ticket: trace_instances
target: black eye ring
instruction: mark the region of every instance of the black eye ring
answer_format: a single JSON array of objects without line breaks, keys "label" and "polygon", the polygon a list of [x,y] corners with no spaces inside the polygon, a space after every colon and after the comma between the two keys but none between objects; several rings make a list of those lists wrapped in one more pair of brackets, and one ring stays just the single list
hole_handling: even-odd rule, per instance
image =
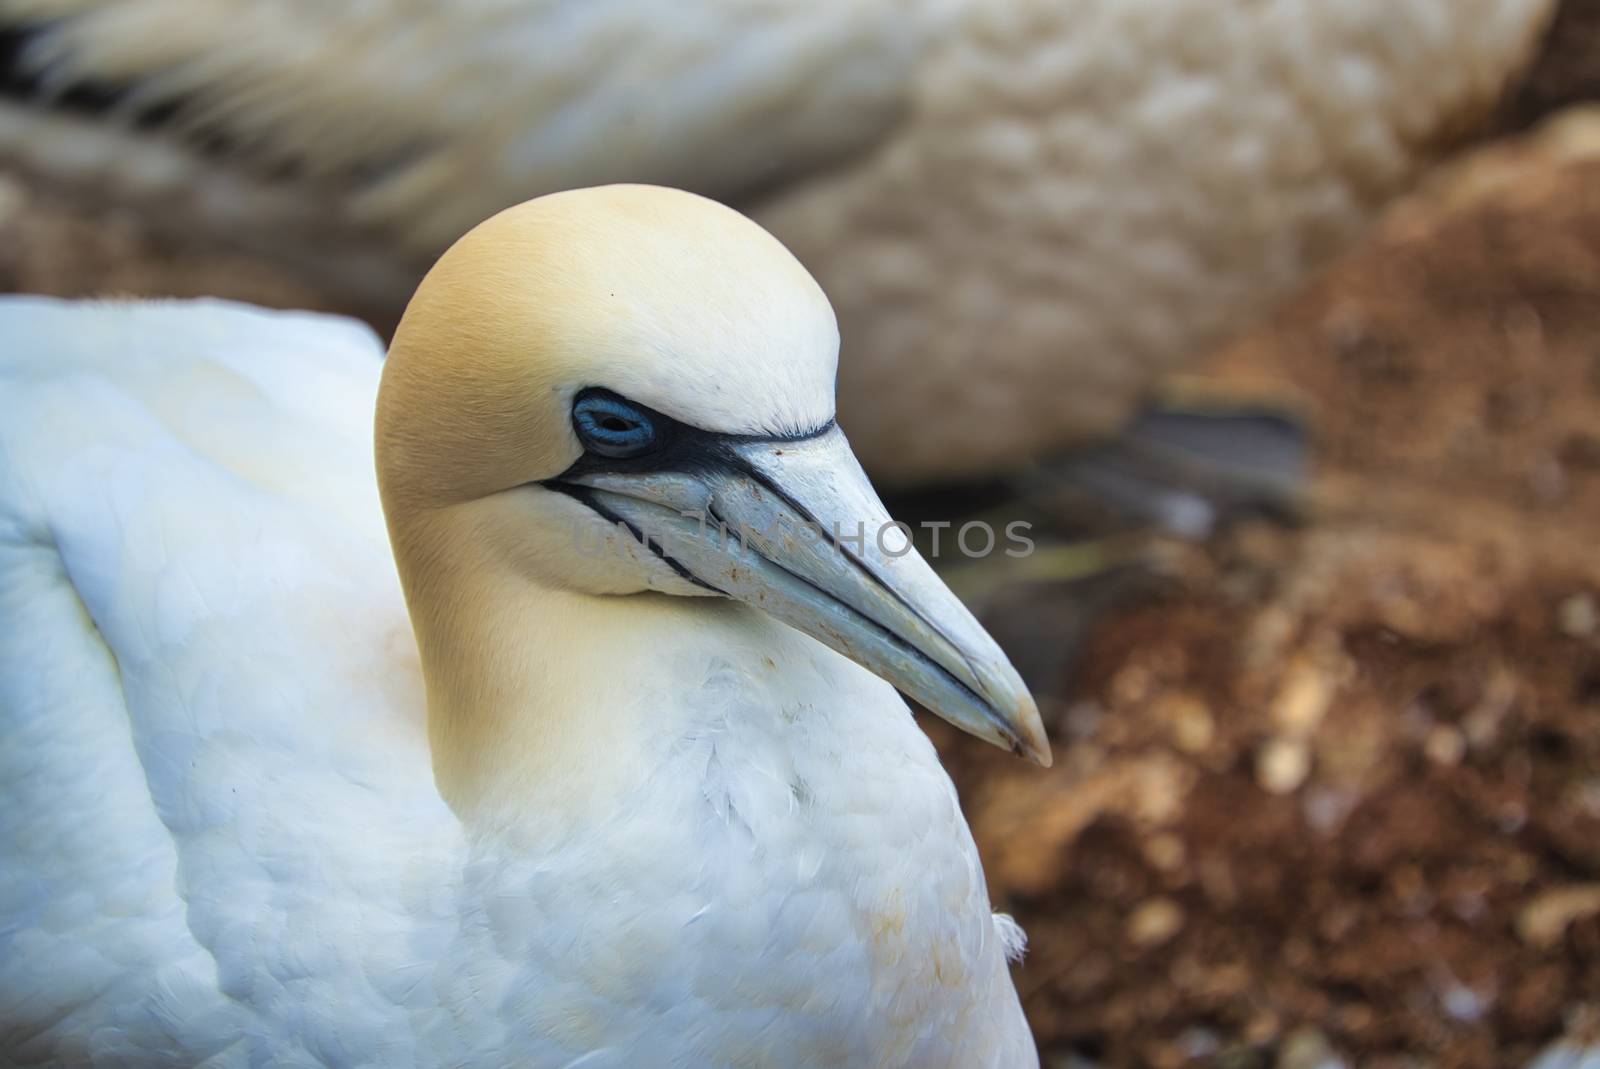
[{"label": "black eye ring", "polygon": [[632,458],[651,451],[658,445],[658,433],[652,417],[640,408],[613,394],[592,390],[581,393],[572,406],[572,420],[575,433],[588,451],[608,458]]}]

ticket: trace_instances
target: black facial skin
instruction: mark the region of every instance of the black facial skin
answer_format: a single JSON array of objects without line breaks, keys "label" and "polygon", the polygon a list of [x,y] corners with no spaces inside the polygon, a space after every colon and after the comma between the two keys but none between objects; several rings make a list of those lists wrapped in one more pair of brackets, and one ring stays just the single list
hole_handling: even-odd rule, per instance
[{"label": "black facial skin", "polygon": [[[671,471],[689,474],[712,471],[740,473],[755,480],[809,521],[816,521],[803,506],[742,459],[735,447],[753,444],[795,442],[819,437],[836,426],[833,418],[814,430],[792,435],[743,435],[713,432],[697,428],[600,387],[586,387],[574,397],[574,406],[589,398],[607,399],[634,409],[652,424],[656,435],[652,447],[633,456],[615,457],[586,450],[566,471],[539,484],[578,500],[610,522],[626,526],[640,542],[684,579],[703,588],[725,593],[695,576],[630,523],[600,505],[592,488],[570,482],[576,476],[598,474],[634,474]],[[582,441],[584,435],[574,426]]]}]

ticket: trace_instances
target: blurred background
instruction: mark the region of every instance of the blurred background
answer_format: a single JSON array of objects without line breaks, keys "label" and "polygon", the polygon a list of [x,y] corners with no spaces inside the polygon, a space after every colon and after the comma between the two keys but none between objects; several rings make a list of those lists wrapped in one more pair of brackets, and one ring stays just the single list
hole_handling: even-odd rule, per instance
[{"label": "blurred background", "polygon": [[728,200],[775,231],[820,278],[842,321],[841,422],[896,512],[911,520],[1032,522],[1038,551],[1024,559],[940,554],[936,564],[980,612],[1035,688],[1056,746],[1057,766],[1042,772],[926,721],[962,794],[999,909],[1013,911],[1032,939],[1016,978],[1047,1066],[1460,1067],[1600,1065],[1600,103],[1600,0],[724,0],[642,1],[0,0],[0,288],[66,296],[212,296],[351,314],[390,330],[422,270],[462,230],[505,205],[554,189],[614,180],[672,183]]}]

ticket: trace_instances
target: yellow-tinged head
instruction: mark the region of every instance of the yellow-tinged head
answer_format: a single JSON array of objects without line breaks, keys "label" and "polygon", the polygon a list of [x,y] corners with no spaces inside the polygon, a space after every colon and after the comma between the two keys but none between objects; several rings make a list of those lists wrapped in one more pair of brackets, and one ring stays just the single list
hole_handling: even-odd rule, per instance
[{"label": "yellow-tinged head", "polygon": [[1046,763],[1049,752],[1033,701],[1000,650],[894,528],[832,419],[838,334],[828,301],[804,268],[770,234],[726,207],[687,193],[645,186],[612,186],[550,195],[502,212],[463,237],[426,276],[397,330],[380,392],[376,431],[380,488],[430,685],[430,703],[441,700],[439,680],[449,678],[451,706],[490,701],[500,681],[453,669],[501,634],[517,590],[547,590],[585,597],[641,593],[728,597],[756,606],[881,675],[958,727]]},{"label": "yellow-tinged head", "polygon": [[577,389],[597,385],[705,429],[730,433],[783,435],[815,429],[832,419],[839,335],[830,304],[814,280],[782,244],[738,212],[694,194],[651,186],[616,185],[551,194],[504,210],[473,229],[446,252],[421,282],[393,339],[379,404],[378,443],[385,493],[427,505],[466,500],[561,472],[583,449],[570,430],[568,412]]}]

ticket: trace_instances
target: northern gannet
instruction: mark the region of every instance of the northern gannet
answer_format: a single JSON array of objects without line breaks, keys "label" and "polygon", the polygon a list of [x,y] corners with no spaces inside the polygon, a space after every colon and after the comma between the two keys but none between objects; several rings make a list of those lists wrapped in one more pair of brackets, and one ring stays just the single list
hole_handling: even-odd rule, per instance
[{"label": "northern gannet", "polygon": [[[1038,1060],[1006,965],[1021,932],[990,909],[980,863],[950,782],[891,682],[961,728],[1047,764],[1050,750],[1032,699],[1000,650],[892,527],[832,417],[838,328],[823,292],[779,242],[738,213],[689,193],[615,185],[552,195],[503,211],[453,244],[411,300],[386,359],[370,330],[345,320],[216,302],[78,304],[17,296],[0,301],[0,785],[0,1059],[21,1064],[501,1066],[1035,1066]],[[707,516],[749,540],[700,528]]]},{"label": "northern gannet", "polygon": [[606,181],[647,181],[687,187],[743,206],[808,263],[834,301],[849,349],[840,380],[840,418],[873,476],[899,484],[999,473],[1059,447],[1116,430],[1160,376],[1201,355],[1349,246],[1378,211],[1453,142],[1477,128],[1532,56],[1557,0],[772,0],[649,0],[300,3],[289,0],[0,0],[0,22],[16,45],[11,96],[0,101],[0,162],[93,202],[129,204],[176,227],[175,241],[229,240],[274,256],[357,308],[404,300],[421,268],[472,221],[534,194]]}]

